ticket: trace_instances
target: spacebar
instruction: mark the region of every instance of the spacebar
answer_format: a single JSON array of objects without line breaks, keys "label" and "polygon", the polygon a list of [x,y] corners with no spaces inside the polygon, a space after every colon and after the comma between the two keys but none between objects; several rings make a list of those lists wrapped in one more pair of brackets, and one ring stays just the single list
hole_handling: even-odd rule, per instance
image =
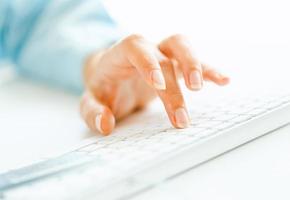
[{"label": "spacebar", "polygon": [[0,191],[6,190],[13,187],[32,181],[58,173],[72,169],[98,160],[96,157],[89,156],[83,153],[77,152],[73,152],[51,159],[30,165],[16,170],[12,170],[2,174],[0,174]]}]

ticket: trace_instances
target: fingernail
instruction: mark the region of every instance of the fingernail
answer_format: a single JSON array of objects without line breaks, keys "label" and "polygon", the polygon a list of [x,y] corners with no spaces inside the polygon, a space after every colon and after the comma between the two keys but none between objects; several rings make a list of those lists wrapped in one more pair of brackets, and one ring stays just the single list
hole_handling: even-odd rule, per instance
[{"label": "fingernail", "polygon": [[95,125],[98,131],[103,132],[103,131],[101,127],[101,121],[102,115],[101,114],[97,114],[95,120]]},{"label": "fingernail", "polygon": [[189,119],[187,113],[184,108],[180,108],[175,111],[175,116],[176,124],[178,127],[179,128],[185,128],[189,126]]},{"label": "fingernail", "polygon": [[161,70],[152,70],[151,73],[151,77],[153,84],[155,88],[161,90],[165,90],[166,88],[166,84],[162,73]]},{"label": "fingernail", "polygon": [[193,89],[197,90],[201,89],[202,85],[202,79],[200,73],[198,71],[194,71],[190,73],[189,80],[191,89]]}]

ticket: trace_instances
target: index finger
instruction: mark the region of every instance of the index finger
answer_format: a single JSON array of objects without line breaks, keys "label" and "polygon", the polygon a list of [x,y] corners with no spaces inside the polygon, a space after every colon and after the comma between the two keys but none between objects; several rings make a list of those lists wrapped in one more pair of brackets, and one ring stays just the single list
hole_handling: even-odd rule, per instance
[{"label": "index finger", "polygon": [[177,60],[181,69],[182,70],[185,82],[188,88],[194,90],[200,90],[203,84],[202,69],[202,67],[200,61],[196,58],[191,48],[190,43],[184,36],[180,35],[175,35],[163,40],[159,46],[159,47],[162,53],[163,53],[170,58],[175,59]]},{"label": "index finger", "polygon": [[174,71],[172,62],[168,59],[165,59],[160,62],[164,73],[167,86],[166,90],[161,90],[157,92],[164,105],[165,108],[168,116],[172,124],[177,128],[185,128],[189,126],[190,122],[189,117],[181,90],[178,84],[178,79],[177,81],[176,75]]},{"label": "index finger", "polygon": [[166,88],[165,80],[160,66],[158,60],[156,56],[156,50],[153,45],[151,45],[147,42],[145,40],[142,36],[134,35],[127,37],[123,42],[122,49],[125,53],[128,60],[138,71],[148,84],[159,90],[165,90]]}]

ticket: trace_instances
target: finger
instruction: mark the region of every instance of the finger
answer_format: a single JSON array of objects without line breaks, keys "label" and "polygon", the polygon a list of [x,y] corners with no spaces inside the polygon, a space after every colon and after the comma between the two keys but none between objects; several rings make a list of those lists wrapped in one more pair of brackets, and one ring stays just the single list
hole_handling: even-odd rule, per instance
[{"label": "finger", "polygon": [[115,119],[110,109],[106,106],[99,102],[94,96],[89,93],[87,93],[82,97],[81,104],[81,114],[87,125],[91,130],[95,132],[98,131],[104,135],[107,135],[112,132],[112,131],[115,126]]},{"label": "finger", "polygon": [[159,46],[160,51],[170,58],[175,59],[177,60],[181,69],[183,73],[184,79],[187,87],[192,90],[197,90],[201,89],[203,85],[202,70],[200,61],[195,57],[193,52],[190,46],[190,42],[183,36],[179,35],[174,35],[163,41]]},{"label": "finger", "polygon": [[228,76],[224,75],[216,70],[205,64],[202,64],[203,72],[203,76],[205,80],[214,82],[215,83],[222,86],[223,85],[225,85],[229,83],[230,82],[230,78]]},{"label": "finger", "polygon": [[163,74],[162,73],[158,60],[155,55],[156,51],[153,46],[154,45],[151,45],[147,42],[140,36],[136,35],[132,35],[124,40],[123,42],[122,49],[126,54],[127,57],[129,61],[139,72],[149,85],[153,86],[155,89],[162,90],[166,89],[166,86]]},{"label": "finger", "polygon": [[189,126],[189,118],[184,101],[183,96],[180,89],[175,75],[174,72],[173,66],[170,60],[166,60],[168,61],[162,61],[161,64],[167,87],[166,90],[160,90],[159,89],[158,94],[162,101],[164,105],[169,118],[172,124],[177,128],[185,128]]}]

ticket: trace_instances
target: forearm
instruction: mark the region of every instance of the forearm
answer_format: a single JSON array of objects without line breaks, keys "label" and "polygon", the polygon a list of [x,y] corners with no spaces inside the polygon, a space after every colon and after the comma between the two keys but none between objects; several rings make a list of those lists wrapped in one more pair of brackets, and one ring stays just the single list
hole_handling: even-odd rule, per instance
[{"label": "forearm", "polygon": [[[12,21],[10,27],[16,27],[19,23],[25,27],[21,28],[30,31],[18,33],[10,31],[6,33],[5,37],[9,38],[6,42],[7,46],[6,51],[17,66],[18,72],[22,75],[28,76],[33,79],[40,81],[59,87],[65,88],[78,93],[83,90],[83,69],[84,63],[87,57],[94,52],[98,52],[102,49],[106,48],[119,39],[120,33],[115,24],[105,11],[100,1],[96,0],[91,0],[85,1],[79,0],[73,1],[57,1],[51,0],[48,4],[44,5],[40,2],[35,2],[42,5],[39,7],[45,6],[45,12],[37,16],[37,20],[31,22],[26,24],[20,23],[21,19],[16,18],[16,20]],[[27,16],[28,20],[32,16]]]}]

